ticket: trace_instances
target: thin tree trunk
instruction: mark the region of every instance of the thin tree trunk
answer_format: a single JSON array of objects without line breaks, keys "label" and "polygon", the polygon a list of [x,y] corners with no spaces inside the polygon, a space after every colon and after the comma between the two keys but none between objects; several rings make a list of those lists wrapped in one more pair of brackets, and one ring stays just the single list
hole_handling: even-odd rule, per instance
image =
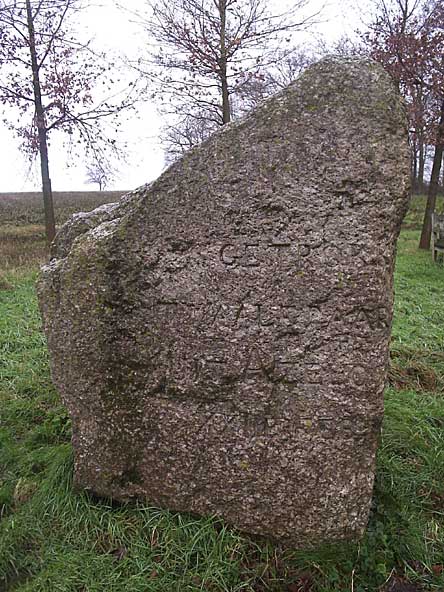
[{"label": "thin tree trunk", "polygon": [[444,155],[443,153],[443,157],[441,165],[441,192],[443,196],[444,194]]},{"label": "thin tree trunk", "polygon": [[220,74],[222,94],[222,108],[223,124],[229,123],[231,120],[231,112],[229,94],[227,72],[226,38],[226,0],[219,0],[220,30]]},{"label": "thin tree trunk", "polygon": [[415,192],[419,191],[418,190],[418,143],[416,137],[415,137],[413,141],[412,167],[412,187]]},{"label": "thin tree trunk", "polygon": [[434,156],[432,172],[428,192],[427,201],[419,247],[421,249],[429,250],[430,246],[432,228],[431,227],[431,217],[435,210],[437,196],[439,185],[439,180],[441,165],[443,159],[444,143],[444,100],[441,105],[441,111]]},{"label": "thin tree trunk", "polygon": [[425,160],[425,156],[424,143],[422,133],[419,137],[419,152],[418,175],[418,183],[417,185],[418,189],[418,193],[423,193],[424,189],[424,178]]},{"label": "thin tree trunk", "polygon": [[49,174],[49,165],[47,141],[47,133],[45,121],[45,116],[42,102],[40,81],[36,50],[35,32],[30,0],[26,0],[27,21],[29,37],[29,45],[32,69],[35,112],[35,118],[37,126],[41,169],[42,187],[45,218],[46,240],[49,246],[55,236],[55,222],[51,182]]}]

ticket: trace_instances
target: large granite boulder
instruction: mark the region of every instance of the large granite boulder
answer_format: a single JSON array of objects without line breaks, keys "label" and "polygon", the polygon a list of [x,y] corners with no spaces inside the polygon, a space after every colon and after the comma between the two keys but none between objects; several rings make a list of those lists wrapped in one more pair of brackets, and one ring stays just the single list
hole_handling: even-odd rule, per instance
[{"label": "large granite boulder", "polygon": [[408,200],[410,161],[405,113],[396,89],[378,64],[360,59],[328,58],[310,68],[293,84],[238,123],[231,124],[175,163],[155,182],[127,195],[121,202],[69,221],[58,234],[53,260],[43,268],[38,290],[50,352],[53,379],[72,417],[76,486],[119,500],[139,498],[161,507],[219,516],[246,532],[268,535],[294,546],[359,537],[366,526],[372,493],[376,450],[382,417],[393,301],[392,279],[396,241]]}]

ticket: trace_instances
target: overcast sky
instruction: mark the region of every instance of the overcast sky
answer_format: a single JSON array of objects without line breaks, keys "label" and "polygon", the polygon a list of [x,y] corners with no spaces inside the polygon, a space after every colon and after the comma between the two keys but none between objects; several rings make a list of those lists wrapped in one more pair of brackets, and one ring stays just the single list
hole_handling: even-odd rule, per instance
[{"label": "overcast sky", "polygon": [[[133,115],[122,124],[123,132],[122,137],[128,144],[127,160],[119,165],[119,176],[108,189],[131,189],[156,178],[164,167],[164,156],[158,137],[162,122],[154,103],[145,103],[141,108],[138,116]],[[131,21],[131,17],[118,11],[112,0],[99,0],[101,5],[90,8],[82,17],[81,25],[87,37],[95,37],[95,48],[118,54],[137,55],[143,45],[143,38],[139,27]],[[32,164],[21,155],[18,143],[12,134],[4,125],[0,124],[0,160],[2,169],[0,177],[0,192],[41,190],[37,161]],[[321,35],[331,42],[345,33],[350,33],[359,25],[359,18],[350,0],[310,0],[310,9],[314,12],[324,7],[321,23],[309,34],[303,38],[306,43],[314,43],[317,36]],[[97,187],[86,183],[85,163],[79,158],[69,162],[62,144],[56,141],[50,145],[50,168],[53,190],[58,191],[93,189]],[[145,4],[144,0],[124,0],[125,7],[136,10],[142,10]],[[275,0],[269,5],[276,4],[282,10],[282,1]]]}]

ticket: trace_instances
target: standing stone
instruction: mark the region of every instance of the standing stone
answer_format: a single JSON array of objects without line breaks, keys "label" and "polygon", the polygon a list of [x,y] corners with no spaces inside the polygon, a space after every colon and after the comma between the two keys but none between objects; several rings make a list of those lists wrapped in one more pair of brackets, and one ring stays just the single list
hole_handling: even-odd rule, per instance
[{"label": "standing stone", "polygon": [[77,215],[63,227],[56,239],[53,261],[43,269],[39,285],[40,302],[51,356],[53,378],[72,417],[76,486],[119,500],[139,498],[159,506],[206,515],[217,515],[246,532],[264,534],[295,546],[360,537],[366,525],[372,493],[377,442],[381,424],[393,301],[392,285],[395,245],[408,200],[410,162],[405,112],[393,84],[379,65],[366,60],[329,58],[310,68],[294,83],[238,123],[229,125],[168,169],[158,180],[89,215]]}]

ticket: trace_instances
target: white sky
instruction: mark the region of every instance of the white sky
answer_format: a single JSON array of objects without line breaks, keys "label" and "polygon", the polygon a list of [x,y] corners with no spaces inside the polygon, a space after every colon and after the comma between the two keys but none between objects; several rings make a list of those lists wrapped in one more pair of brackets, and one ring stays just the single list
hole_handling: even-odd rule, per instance
[{"label": "white sky", "polygon": [[[122,135],[129,146],[126,161],[119,164],[119,176],[107,189],[132,189],[156,178],[164,167],[164,156],[158,137],[162,121],[156,110],[155,102],[147,103],[140,107],[138,116],[131,115],[130,119],[122,123]],[[131,18],[118,10],[112,0],[97,0],[101,4],[89,9],[82,17],[81,25],[85,30],[85,38],[95,37],[95,49],[113,52],[117,55],[137,55],[144,42],[139,27],[131,22]],[[6,127],[0,123],[0,160],[2,167],[0,178],[0,192],[27,191],[40,191],[39,163],[30,164],[20,152],[18,142]],[[331,42],[345,33],[351,33],[359,24],[358,16],[349,0],[310,0],[310,11],[315,12],[324,6],[322,21],[306,38],[307,43],[314,42],[317,35],[321,35]],[[79,158],[70,162],[61,143],[54,141],[49,148],[50,172],[54,191],[63,191],[89,189],[93,190],[97,187],[86,183],[86,164]],[[142,10],[145,5],[144,0],[121,0],[128,9]],[[282,8],[282,0],[273,0],[270,5],[274,4],[279,12]]]}]

